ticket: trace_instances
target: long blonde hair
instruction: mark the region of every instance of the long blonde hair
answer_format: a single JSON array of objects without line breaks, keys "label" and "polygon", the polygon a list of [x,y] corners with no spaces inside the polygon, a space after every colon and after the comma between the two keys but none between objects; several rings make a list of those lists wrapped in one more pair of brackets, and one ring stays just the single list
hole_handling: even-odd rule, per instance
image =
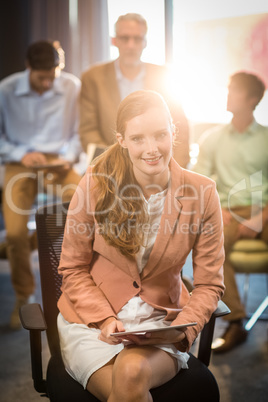
[{"label": "long blonde hair", "polygon": [[[127,149],[116,143],[110,147],[102,154],[97,158],[93,167],[93,172],[97,185],[98,199],[95,210],[95,217],[102,230],[102,234],[107,243],[119,249],[122,254],[127,256],[133,258],[143,244],[143,233],[142,226],[146,219],[141,189],[138,184],[134,175],[132,163],[129,157]],[[124,138],[127,122],[133,118],[142,114],[152,107],[161,107],[168,114],[172,127],[172,119],[168,108],[162,96],[156,92],[148,90],[142,90],[134,92],[126,97],[120,104],[118,109],[116,125],[116,131]]]}]

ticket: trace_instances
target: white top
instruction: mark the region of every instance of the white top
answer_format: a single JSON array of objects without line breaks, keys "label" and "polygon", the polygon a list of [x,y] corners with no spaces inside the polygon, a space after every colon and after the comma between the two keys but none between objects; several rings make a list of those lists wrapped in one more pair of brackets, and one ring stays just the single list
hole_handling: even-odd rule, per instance
[{"label": "white top", "polygon": [[[141,246],[136,258],[139,273],[142,272],[148,260],[157,236],[158,229],[160,225],[161,217],[163,210],[167,192],[167,189],[159,193],[149,196],[148,202],[144,197],[144,206],[147,216],[147,222],[143,227],[144,239],[143,237],[144,246]],[[139,330],[143,321],[146,320],[142,325],[142,329],[162,326],[162,321],[165,317],[165,313],[159,315],[159,311],[155,311],[154,308],[142,300],[139,296],[135,296],[126,303],[118,314],[118,319],[124,322],[125,331],[132,329],[133,330],[136,325]]]},{"label": "white top", "polygon": [[158,229],[160,225],[161,216],[163,211],[167,190],[163,190],[165,191],[150,196],[148,201],[144,197],[144,207],[146,211],[147,215],[147,219],[146,225],[143,225],[144,241],[144,246],[141,247],[136,257],[139,273],[141,273],[148,260],[157,236]]}]

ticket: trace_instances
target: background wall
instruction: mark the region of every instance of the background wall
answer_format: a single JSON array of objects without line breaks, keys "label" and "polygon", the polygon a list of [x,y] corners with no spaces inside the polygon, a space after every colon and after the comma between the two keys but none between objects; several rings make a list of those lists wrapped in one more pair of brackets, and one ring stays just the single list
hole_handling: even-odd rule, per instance
[{"label": "background wall", "polygon": [[[7,0],[0,3],[0,80],[10,74],[24,69],[24,58],[28,45],[34,41],[41,39],[59,40],[65,52],[66,64],[65,70],[80,77],[82,72],[89,68],[92,64],[117,57],[116,49],[110,46],[110,38],[113,34],[113,26],[119,15],[128,12],[139,12],[148,20],[148,44],[143,55],[145,61],[161,64],[165,63],[165,26],[171,30],[173,46],[170,61],[170,90],[180,101],[189,120],[195,123],[224,123],[230,121],[230,115],[226,110],[227,83],[229,74],[238,69],[249,68],[261,73],[268,84],[268,3],[261,0],[224,0],[186,0],[100,0]],[[266,95],[256,110],[255,116],[261,124],[268,125],[268,90]],[[165,24],[165,13],[167,5],[173,14],[173,24],[171,19]]]},{"label": "background wall", "polygon": [[30,39],[29,30],[30,18],[29,13],[28,0],[23,1],[17,0],[9,0],[1,3],[0,10],[0,48],[1,52],[0,59],[0,79],[14,72],[22,70],[25,67],[24,62],[25,53]]},{"label": "background wall", "polygon": [[104,60],[109,58],[109,44],[108,21],[107,0],[9,0],[1,3],[0,10],[0,80],[8,75],[21,70],[25,68],[24,62],[26,50],[30,43],[41,39],[50,40],[59,40],[65,52],[66,64],[65,70],[73,73],[78,76],[93,63]]}]

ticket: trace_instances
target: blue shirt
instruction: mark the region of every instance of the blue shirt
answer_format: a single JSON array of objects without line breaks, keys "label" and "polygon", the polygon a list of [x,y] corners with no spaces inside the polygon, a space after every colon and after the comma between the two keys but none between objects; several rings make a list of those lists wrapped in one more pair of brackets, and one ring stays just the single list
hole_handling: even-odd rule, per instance
[{"label": "blue shirt", "polygon": [[78,134],[78,97],[80,90],[80,80],[73,75],[62,71],[59,76],[55,78],[52,88],[41,95],[31,89],[29,81],[29,69],[25,71],[13,74],[0,82],[0,162],[19,162],[25,154],[32,151],[36,151],[44,153],[56,153],[68,161],[73,162],[81,151],[80,140]]}]

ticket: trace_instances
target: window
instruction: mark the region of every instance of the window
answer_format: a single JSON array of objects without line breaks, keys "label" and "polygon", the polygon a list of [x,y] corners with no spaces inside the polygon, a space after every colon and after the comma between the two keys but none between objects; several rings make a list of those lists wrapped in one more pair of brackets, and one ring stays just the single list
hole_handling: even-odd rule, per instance
[{"label": "window", "polygon": [[[184,109],[189,119],[198,122],[228,122],[231,116],[226,110],[226,101],[228,76],[239,69],[247,69],[259,73],[268,85],[268,48],[267,44],[268,26],[268,3],[261,0],[235,0],[216,1],[212,0],[187,0],[187,2],[180,0],[173,0],[173,52],[175,79],[173,77],[175,91],[179,94]],[[255,115],[260,123],[268,125],[268,116],[266,111],[268,107],[268,93],[257,108]]]}]

